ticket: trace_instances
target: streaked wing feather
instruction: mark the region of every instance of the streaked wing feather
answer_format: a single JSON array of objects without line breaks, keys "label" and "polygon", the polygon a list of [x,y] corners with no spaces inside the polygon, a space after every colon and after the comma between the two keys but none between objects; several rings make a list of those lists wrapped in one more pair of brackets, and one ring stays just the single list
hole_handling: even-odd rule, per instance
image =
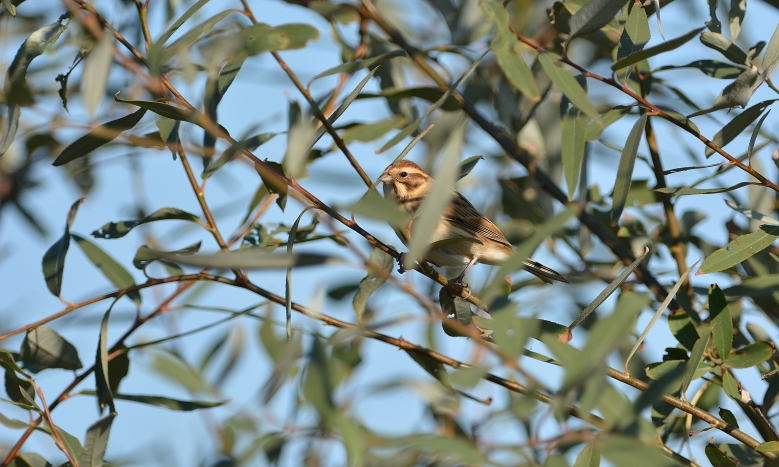
[{"label": "streaked wing feather", "polygon": [[455,191],[453,199],[443,217],[450,222],[454,227],[465,232],[474,232],[473,238],[477,234],[485,237],[488,239],[512,248],[511,244],[494,224],[476,210],[466,198],[459,193]]}]

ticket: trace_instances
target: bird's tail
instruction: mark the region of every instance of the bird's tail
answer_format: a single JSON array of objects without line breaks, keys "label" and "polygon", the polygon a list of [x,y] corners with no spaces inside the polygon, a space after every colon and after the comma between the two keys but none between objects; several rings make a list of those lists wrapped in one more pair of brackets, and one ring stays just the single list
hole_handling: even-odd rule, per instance
[{"label": "bird's tail", "polygon": [[570,283],[567,279],[559,273],[552,269],[538,262],[531,259],[526,259],[523,264],[523,268],[527,271],[536,276],[545,282],[550,283],[554,281],[558,281],[566,283]]}]

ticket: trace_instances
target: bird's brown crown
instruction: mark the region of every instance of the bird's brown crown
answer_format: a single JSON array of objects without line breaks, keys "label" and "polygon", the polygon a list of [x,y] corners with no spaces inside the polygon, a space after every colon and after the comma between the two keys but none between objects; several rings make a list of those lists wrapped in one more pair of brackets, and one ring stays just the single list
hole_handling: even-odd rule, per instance
[{"label": "bird's brown crown", "polygon": [[401,160],[394,163],[387,167],[380,179],[385,185],[385,193],[389,192],[393,196],[401,202],[421,199],[426,194],[430,187],[430,182],[431,178],[425,173],[423,169],[413,162],[405,160]]}]

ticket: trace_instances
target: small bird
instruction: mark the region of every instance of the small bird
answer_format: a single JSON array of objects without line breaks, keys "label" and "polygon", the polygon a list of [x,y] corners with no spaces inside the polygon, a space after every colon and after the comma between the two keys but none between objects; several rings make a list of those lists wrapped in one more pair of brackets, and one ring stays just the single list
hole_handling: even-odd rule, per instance
[{"label": "small bird", "polygon": [[[455,190],[452,200],[445,210],[431,239],[432,243],[444,240],[461,238],[465,241],[447,242],[430,250],[423,259],[437,266],[454,266],[466,264],[465,270],[453,281],[462,284],[463,278],[471,266],[477,262],[493,265],[498,265],[510,256],[514,251],[512,246],[498,228],[489,220],[477,211],[469,201]],[[433,180],[421,167],[411,161],[401,160],[388,166],[378,180],[383,183],[384,197],[391,197],[398,201],[401,207],[410,213],[412,217],[405,229],[406,233],[411,233],[411,226],[413,219],[431,187]],[[569,282],[566,278],[554,270],[531,259],[526,259],[523,265],[524,269],[548,283],[554,281]],[[399,235],[405,245],[406,239]]]}]

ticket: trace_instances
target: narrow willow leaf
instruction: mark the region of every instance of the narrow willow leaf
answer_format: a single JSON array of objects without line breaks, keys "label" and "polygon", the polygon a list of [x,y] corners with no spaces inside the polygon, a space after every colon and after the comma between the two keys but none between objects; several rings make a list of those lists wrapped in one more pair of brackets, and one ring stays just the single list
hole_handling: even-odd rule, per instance
[{"label": "narrow willow leaf", "polygon": [[69,370],[76,370],[82,368],[82,364],[78,356],[76,348],[52,329],[44,326],[40,326],[29,331],[22,345],[20,356],[21,360],[34,365],[40,368],[59,368]]},{"label": "narrow willow leaf", "polygon": [[217,160],[210,164],[208,166],[202,173],[202,178],[206,179],[210,177],[224,165],[232,160],[236,154],[244,150],[253,151],[263,144],[269,141],[280,133],[261,133],[238,142],[232,145],[226,150],[222,154]]},{"label": "narrow willow leaf", "polygon": [[769,77],[779,62],[779,24],[775,30],[766,48],[763,60],[764,77]]},{"label": "narrow willow leaf", "polygon": [[[1,0],[0,5],[6,9],[11,15],[15,17],[17,13],[16,12],[16,5],[13,4],[11,0]],[[3,11],[0,7],[0,14],[1,16]],[[18,3],[20,3],[25,0],[22,0]]]},{"label": "narrow willow leaf", "polygon": [[350,74],[365,68],[374,68],[386,61],[392,58],[399,57],[404,57],[407,55],[405,51],[401,50],[395,50],[367,59],[348,62],[338,66],[329,69],[313,77],[308,83],[306,87],[309,88],[314,81],[323,77],[341,73]]},{"label": "narrow willow leaf", "polygon": [[704,261],[696,275],[705,274],[722,271],[738,264],[757,253],[769,247],[779,236],[779,226],[762,225],[759,231],[752,233],[739,236],[724,247],[716,251],[707,257]]},{"label": "narrow willow leaf", "polygon": [[[287,268],[285,282],[285,298],[286,320],[286,328],[287,342],[291,339],[292,293],[292,263]],[[286,251],[288,256],[292,256],[294,243],[296,239],[300,222],[304,214],[314,207],[306,207],[297,218],[290,229],[287,244]]]},{"label": "narrow willow leaf", "polygon": [[759,452],[774,452],[779,451],[779,441],[766,441],[755,447],[755,450]]},{"label": "narrow willow leaf", "polygon": [[[173,58],[177,55],[187,51],[203,36],[208,33],[220,22],[234,12],[231,10],[227,10],[219,13],[205,20],[185,33],[170,45],[161,49],[155,63],[156,67],[161,67],[167,64]],[[163,45],[158,42],[154,45]],[[150,50],[150,57],[153,55]]]},{"label": "narrow willow leaf", "polygon": [[376,190],[371,189],[367,191],[363,197],[355,203],[344,208],[352,213],[374,219],[385,221],[393,227],[402,229],[406,227],[409,221],[409,213],[401,208],[397,202],[393,199],[381,197]]},{"label": "narrow willow leaf", "polygon": [[[631,9],[620,38],[616,59],[619,60],[631,54],[642,50],[651,38],[651,34],[648,24],[648,17],[644,8],[640,7]],[[623,79],[627,79],[631,70],[627,69]]]},{"label": "narrow willow leaf", "polygon": [[381,250],[374,248],[369,258],[368,271],[367,275],[363,278],[359,284],[358,289],[352,301],[352,306],[360,324],[363,325],[363,316],[366,309],[369,298],[378,290],[392,272],[394,264],[394,258]]},{"label": "narrow willow leaf", "polygon": [[105,453],[107,447],[110,429],[116,414],[112,413],[94,423],[87,431],[84,448],[79,461],[79,467],[102,467]]},{"label": "narrow willow leaf", "polygon": [[[712,142],[719,147],[722,148],[738,136],[753,122],[760,116],[765,108],[776,100],[767,100],[754,105],[744,111],[735,117],[729,122],[719,131],[715,135],[712,139]],[[705,152],[706,157],[710,157],[714,153],[713,149],[706,147]]]},{"label": "narrow willow leaf", "polygon": [[707,113],[716,110],[726,108],[734,108],[736,107],[745,108],[758,86],[762,83],[761,76],[755,66],[744,71],[731,83],[722,90],[715,100],[714,104],[711,108],[702,110],[689,115],[688,118]]},{"label": "narrow willow leaf", "polygon": [[764,362],[771,358],[774,350],[770,343],[760,341],[748,345],[741,349],[736,350],[725,358],[724,365],[730,368],[749,368]]},{"label": "narrow willow leaf", "polygon": [[652,191],[669,194],[676,196],[707,194],[715,194],[728,192],[752,185],[760,185],[760,183],[754,182],[742,182],[729,187],[715,188],[706,188],[676,187],[654,188]]},{"label": "narrow willow leaf", "polygon": [[729,60],[740,65],[745,65],[747,60],[747,54],[734,43],[735,39],[732,41],[723,35],[716,32],[705,32],[700,35],[700,40],[703,45],[718,51]]},{"label": "narrow willow leaf", "polygon": [[1,130],[2,130],[2,135],[0,135],[0,157],[7,151],[13,141],[18,129],[18,125],[21,114],[21,106],[17,104],[8,104],[8,109],[6,113],[6,117],[0,121],[3,123]]},{"label": "narrow willow leaf", "polygon": [[561,149],[563,168],[567,184],[568,192],[568,201],[572,200],[578,185],[584,159],[585,146],[586,142],[586,134],[588,123],[588,117],[576,109],[570,109],[563,118],[561,123],[562,127],[562,149]]},{"label": "narrow willow leaf", "polygon": [[484,156],[476,155],[477,156],[472,156],[462,161],[458,166],[459,168],[458,181],[470,174],[470,173],[479,161],[484,159]]},{"label": "narrow willow leaf", "polygon": [[74,459],[80,459],[83,452],[83,449],[79,440],[74,436],[64,430],[58,426],[56,430],[63,442],[65,449],[70,453],[70,457]]},{"label": "narrow willow leaf", "polygon": [[70,236],[69,230],[75,219],[79,206],[84,202],[85,198],[83,196],[73,203],[69,211],[63,236],[48,249],[42,260],[42,269],[47,287],[52,294],[59,297],[61,293],[66,255],[69,248]]},{"label": "narrow willow leaf", "polygon": [[105,96],[109,73],[113,60],[114,52],[113,39],[113,35],[109,33],[104,33],[102,38],[95,44],[85,60],[83,76],[81,86],[81,96],[84,107],[93,119],[100,104]]},{"label": "narrow willow leaf", "polygon": [[[137,250],[133,260],[133,265],[138,269],[145,269],[151,262],[162,259],[162,263],[170,263],[165,266],[172,264],[175,266],[175,264],[163,259],[164,254],[190,255],[199,251],[202,242],[198,242],[194,244],[179,250],[167,252],[163,252],[152,249],[145,245],[143,245]],[[179,274],[183,274],[183,272],[179,272]]]},{"label": "narrow willow leaf", "polygon": [[465,133],[465,126],[461,124],[449,138],[449,142],[434,177],[434,182],[418,210],[411,227],[411,240],[409,246],[409,251],[404,257],[404,267],[411,270],[415,263],[422,258],[432,242],[433,235],[442,217],[446,207],[452,199],[459,169],[457,162],[461,154]]},{"label": "narrow willow leaf", "polygon": [[260,249],[245,249],[236,251],[222,252],[212,255],[195,255],[187,256],[169,253],[160,253],[162,257],[180,264],[219,269],[285,269],[289,267],[300,267],[341,262],[337,258],[329,255],[310,253],[301,253],[292,255],[269,253]]},{"label": "narrow willow leaf", "polygon": [[291,122],[288,132],[287,147],[282,164],[286,175],[291,178],[298,178],[304,176],[308,159],[309,151],[315,141],[316,131],[315,126],[308,116],[300,113],[297,119]]},{"label": "narrow willow leaf", "polygon": [[486,19],[496,24],[498,34],[490,43],[490,48],[495,54],[499,65],[503,71],[509,83],[519,91],[528,99],[534,102],[540,100],[540,95],[538,86],[531,70],[521,55],[516,52],[518,43],[517,36],[508,28],[511,22],[506,7],[498,2],[487,0],[481,0],[481,5]]},{"label": "narrow willow leaf", "polygon": [[705,448],[705,454],[706,456],[713,466],[722,467],[737,467],[737,464],[731,459],[721,450],[713,443],[708,443]]},{"label": "narrow willow leaf", "polygon": [[166,103],[154,101],[126,100],[119,98],[118,94],[113,98],[117,102],[129,104],[137,106],[169,119],[188,122],[205,128],[209,128],[208,120],[202,113],[196,110],[189,110],[180,108]]},{"label": "narrow willow leaf", "polygon": [[726,298],[724,294],[717,284],[712,284],[709,289],[709,303],[710,323],[713,327],[712,332],[713,343],[719,354],[723,359],[729,355],[732,347],[734,329],[730,310]]},{"label": "narrow willow leaf", "polygon": [[619,70],[665,52],[673,50],[688,42],[693,38],[703,31],[706,27],[701,27],[675,39],[667,41],[657,46],[641,50],[615,62],[610,68],[614,71]]},{"label": "narrow willow leaf", "polygon": [[753,154],[754,150],[754,146],[761,127],[764,121],[770,113],[770,108],[761,118],[758,122],[753,131],[748,148],[747,157],[748,165],[751,166],[751,158]]},{"label": "narrow willow leaf", "polygon": [[373,141],[383,136],[390,131],[398,128],[408,123],[407,118],[402,115],[397,115],[373,123],[363,124],[359,124],[352,126],[344,131],[341,135],[342,141],[347,145],[355,141],[366,142]]},{"label": "narrow willow leaf", "polygon": [[729,28],[733,42],[735,42],[740,33],[746,10],[746,6],[747,0],[730,0],[729,21]]},{"label": "narrow willow leaf", "polygon": [[113,140],[123,132],[132,128],[138,123],[148,110],[141,108],[136,111],[128,115],[101,125],[80,138],[65,148],[55,160],[52,165],[56,166],[60,166],[84,156]]},{"label": "narrow willow leaf", "polygon": [[722,381],[723,379],[723,388],[727,396],[737,401],[741,401],[741,394],[739,389],[738,384],[731,372],[723,372]]},{"label": "narrow willow leaf", "polygon": [[[443,330],[448,335],[455,337],[466,335],[462,332],[461,328],[467,328],[472,327],[473,321],[473,314],[469,302],[459,297],[453,296],[443,286],[439,291],[439,303],[445,315],[442,321]],[[458,323],[458,326],[451,325],[454,322]],[[453,316],[453,318],[448,317]]]},{"label": "narrow willow leaf", "polygon": [[[172,410],[185,412],[216,407],[226,404],[229,401],[218,401],[214,402],[208,401],[189,401],[160,396],[142,395],[126,394],[118,393],[114,395],[114,399],[140,403]],[[84,390],[79,394],[90,395],[96,395],[95,391]]]},{"label": "narrow willow leaf", "polygon": [[[763,274],[753,278],[746,279],[742,283],[725,289],[723,292],[727,297],[742,297],[747,296],[751,297],[769,295],[774,294],[779,286],[779,274]],[[755,339],[758,340],[766,340],[764,339]]]},{"label": "narrow willow leaf", "polygon": [[641,143],[647,119],[647,115],[642,115],[636,122],[630,132],[623,148],[619,164],[613,195],[613,206],[611,216],[612,223],[615,224],[619,221],[626,202],[632,180],[632,176],[639,145]]},{"label": "narrow willow leaf", "polygon": [[[397,89],[393,88],[387,89],[379,93],[360,93],[355,99],[364,99],[383,98],[389,100],[393,99],[414,98],[418,98],[431,103],[437,103],[447,92],[441,89],[430,87],[419,87],[415,88]],[[454,96],[448,95],[440,105],[440,109],[447,111],[455,111],[461,108],[458,101]]]},{"label": "narrow willow leaf", "polygon": [[697,265],[699,261],[696,261],[693,265],[684,272],[672,288],[642,333],[639,337],[625,360],[625,372],[629,373],[628,368],[630,360],[637,350],[652,328],[668,306],[689,274]]},{"label": "narrow willow leaf", "polygon": [[742,73],[743,69],[734,65],[714,60],[697,60],[684,65],[679,66],[675,65],[663,66],[654,70],[653,74],[660,71],[687,68],[692,68],[697,69],[709,77],[720,79],[735,79]]},{"label": "narrow willow leaf", "polygon": [[105,224],[99,229],[92,232],[91,235],[96,238],[111,239],[120,238],[128,234],[131,230],[139,225],[162,220],[183,220],[193,222],[198,222],[198,217],[193,214],[181,210],[176,208],[162,208],[141,219],[133,220],[121,221],[117,223],[111,222]]},{"label": "narrow willow leaf", "polygon": [[95,361],[95,370],[94,372],[96,384],[96,390],[99,412],[102,413],[103,409],[108,406],[111,414],[116,412],[113,395],[109,382],[110,375],[108,357],[108,324],[111,311],[118,300],[114,300],[109,308],[102,318],[101,323]]},{"label": "narrow willow leaf", "polygon": [[704,354],[708,347],[710,337],[711,333],[711,329],[707,329],[694,345],[689,359],[686,363],[686,368],[684,376],[682,380],[681,391],[682,396],[686,401],[686,393],[689,385],[693,380],[700,364],[703,360]]},{"label": "narrow willow leaf", "polygon": [[600,451],[596,448],[596,444],[597,443],[593,442],[584,447],[581,452],[577,455],[576,459],[572,467],[600,467]]},{"label": "narrow willow leaf", "polygon": [[[113,258],[96,245],[88,240],[75,234],[70,235],[87,257],[103,274],[116,288],[120,290],[135,286],[135,282],[131,274]],[[127,296],[134,301],[137,305],[141,306],[141,297],[138,291],[127,292]]]},{"label": "narrow willow leaf", "polygon": [[165,44],[176,31],[203,6],[211,0],[199,0],[185,11],[160,37],[154,44]]},{"label": "narrow willow leaf", "polygon": [[599,126],[603,126],[600,115],[595,107],[589,99],[585,91],[569,71],[555,65],[553,55],[549,53],[541,53],[537,57],[545,72],[558,89],[578,108],[596,122]]},{"label": "narrow willow leaf", "polygon": [[614,291],[618,289],[621,284],[625,282],[639,264],[646,258],[650,251],[648,247],[647,247],[642,255],[633,262],[602,291],[576,318],[568,327],[571,331],[577,327],[580,324],[611,295]]},{"label": "narrow willow leaf", "polygon": [[407,354],[427,372],[440,382],[448,389],[453,389],[446,369],[442,363],[425,354],[408,350],[406,350]]},{"label": "narrow willow leaf", "polygon": [[[358,84],[347,97],[332,114],[327,119],[332,126],[338,118],[342,115],[355,99],[359,97],[360,92],[363,88],[370,80],[379,68],[377,67],[371,70]],[[317,129],[312,142],[312,148],[327,131],[325,125],[320,125]]]},{"label": "narrow willow leaf", "polygon": [[590,0],[579,9],[571,18],[569,22],[570,32],[570,38],[581,35],[585,35],[597,31],[610,22],[628,0]]}]

